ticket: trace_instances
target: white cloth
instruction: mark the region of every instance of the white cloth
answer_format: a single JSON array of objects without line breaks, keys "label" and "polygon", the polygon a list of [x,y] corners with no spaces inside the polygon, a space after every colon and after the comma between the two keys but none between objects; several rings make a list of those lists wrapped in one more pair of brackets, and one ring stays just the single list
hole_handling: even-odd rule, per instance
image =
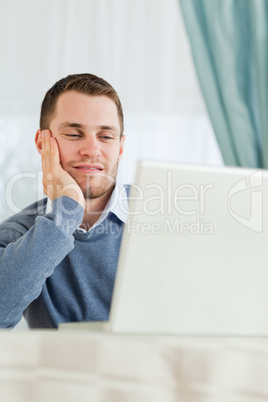
[{"label": "white cloth", "polygon": [[245,339],[158,337],[139,337],[83,333],[64,333],[50,331],[14,332],[0,331],[0,397],[3,402],[85,402],[89,401],[102,402],[263,402],[268,400],[268,339]]}]

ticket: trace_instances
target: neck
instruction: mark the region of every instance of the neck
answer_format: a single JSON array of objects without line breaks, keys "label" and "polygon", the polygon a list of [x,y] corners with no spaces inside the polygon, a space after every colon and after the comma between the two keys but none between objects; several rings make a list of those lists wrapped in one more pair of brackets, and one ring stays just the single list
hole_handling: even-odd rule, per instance
[{"label": "neck", "polygon": [[97,221],[101,215],[106,205],[109,200],[114,189],[114,187],[108,191],[103,195],[100,197],[93,199],[87,199],[86,202],[85,210],[83,220],[81,225],[79,226],[87,230],[89,230]]}]

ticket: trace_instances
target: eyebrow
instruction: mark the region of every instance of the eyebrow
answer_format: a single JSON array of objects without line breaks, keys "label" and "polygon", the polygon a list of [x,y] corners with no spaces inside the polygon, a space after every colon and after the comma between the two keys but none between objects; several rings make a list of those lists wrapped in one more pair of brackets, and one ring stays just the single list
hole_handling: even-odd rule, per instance
[{"label": "eyebrow", "polygon": [[[71,128],[86,129],[87,127],[88,126],[79,123],[69,122],[65,122],[61,124],[60,124],[58,128],[58,130],[60,130],[66,128]],[[115,132],[117,135],[118,133],[118,129],[114,126],[105,125],[101,125],[96,127],[101,130],[107,130]]]},{"label": "eyebrow", "polygon": [[74,128],[83,128],[83,130],[86,126],[79,123],[63,122],[65,123],[61,123],[58,127],[59,130],[62,129],[69,127]]}]

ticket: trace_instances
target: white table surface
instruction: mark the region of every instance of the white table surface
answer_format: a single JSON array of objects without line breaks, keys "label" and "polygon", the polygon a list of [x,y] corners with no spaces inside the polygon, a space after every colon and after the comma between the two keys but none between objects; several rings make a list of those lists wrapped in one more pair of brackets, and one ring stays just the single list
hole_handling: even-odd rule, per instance
[{"label": "white table surface", "polygon": [[268,339],[238,338],[198,338],[126,336],[82,332],[34,331],[13,331],[1,330],[0,335],[0,402],[80,402],[84,401],[105,402],[178,402],[253,402],[268,401]]}]

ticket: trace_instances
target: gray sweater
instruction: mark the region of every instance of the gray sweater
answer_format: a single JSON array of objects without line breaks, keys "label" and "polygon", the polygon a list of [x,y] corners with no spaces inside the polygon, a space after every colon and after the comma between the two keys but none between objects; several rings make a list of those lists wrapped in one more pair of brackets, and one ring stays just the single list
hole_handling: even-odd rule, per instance
[{"label": "gray sweater", "polygon": [[87,321],[102,321],[108,319],[124,222],[114,213],[110,211],[104,220],[88,232],[82,233],[78,228],[82,221],[84,212],[82,207],[69,197],[61,197],[54,200],[52,204],[52,211],[46,215],[46,198],[30,206],[3,222],[0,226],[0,327],[14,327],[24,314],[30,328],[57,328],[60,322]]}]

